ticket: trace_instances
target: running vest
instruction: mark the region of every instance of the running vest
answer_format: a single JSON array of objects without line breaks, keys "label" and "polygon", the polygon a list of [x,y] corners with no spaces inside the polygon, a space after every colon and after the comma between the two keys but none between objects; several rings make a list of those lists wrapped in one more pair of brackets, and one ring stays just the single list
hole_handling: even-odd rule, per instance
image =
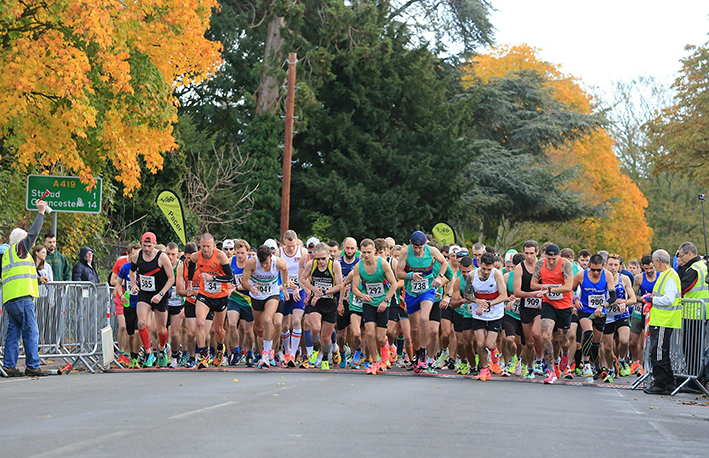
[{"label": "running vest", "polygon": [[231,299],[237,300],[237,298],[241,298],[245,300],[250,303],[250,297],[248,291],[242,287],[242,278],[244,267],[239,268],[237,262],[236,256],[234,256],[231,261],[231,268],[234,275],[234,283],[236,286],[236,290],[231,293],[230,298]]},{"label": "running vest", "polygon": [[[189,277],[189,266],[193,264],[190,260],[183,263],[183,277],[186,291],[192,290],[198,292],[200,288],[200,274],[199,270],[195,267],[195,271],[191,280]],[[194,305],[196,302],[196,298],[193,296],[187,296],[185,299],[186,302],[189,302]]]},{"label": "running vest", "polygon": [[[225,273],[221,265],[218,261],[217,250],[214,251],[210,259],[204,259],[201,249],[198,253],[198,259],[197,266],[200,272],[209,274],[213,276],[224,276]],[[201,281],[199,293],[210,298],[222,298],[227,297],[228,293],[229,283],[214,280],[210,281]]]},{"label": "running vest", "polygon": [[592,282],[588,276],[588,270],[584,270],[583,277],[583,281],[580,286],[580,294],[579,299],[583,306],[582,312],[592,314],[599,307],[604,307],[608,300],[608,286],[605,274],[605,270],[602,271],[598,282]]},{"label": "running vest", "polygon": [[[650,313],[649,325],[677,329],[681,328],[682,318],[681,294],[680,293],[671,305],[664,306],[653,304]],[[671,268],[669,268],[661,273],[658,278],[653,291],[657,295],[664,296],[667,283],[675,281],[677,290],[681,292],[681,281],[676,271]]]},{"label": "running vest", "polygon": [[[524,262],[521,263],[522,269],[521,290],[524,292],[533,292],[531,286],[531,282],[533,274],[527,270]],[[527,297],[522,299],[522,307],[530,308],[535,309],[540,309],[542,304],[542,298],[538,297]]]},{"label": "running vest", "polygon": [[334,274],[333,265],[334,261],[330,257],[325,271],[320,271],[318,267],[317,261],[313,261],[312,268],[310,275],[310,280],[312,285],[323,292],[322,298],[333,299],[333,294],[325,294],[326,291],[334,286]]},{"label": "running vest", "polygon": [[354,268],[359,261],[360,259],[357,257],[352,258],[354,259],[352,263],[347,263],[344,259],[344,257],[341,257],[338,261],[341,265],[342,275],[344,280]]},{"label": "running vest", "polygon": [[8,248],[2,256],[2,296],[4,303],[14,299],[26,296],[35,297],[39,297],[39,292],[37,272],[36,266],[32,256],[28,252],[25,258],[21,258],[17,250],[17,243]]},{"label": "running vest", "polygon": [[640,294],[643,295],[653,292],[654,288],[655,283],[656,284],[659,277],[659,274],[656,273],[655,280],[651,282],[651,281],[648,280],[645,272],[643,272],[642,275],[642,280],[640,288]]},{"label": "running vest", "polygon": [[409,272],[420,273],[423,277],[421,281],[405,280],[405,289],[407,296],[418,296],[434,288],[431,284],[434,278],[433,269],[435,262],[432,256],[428,245],[424,245],[424,254],[420,257],[416,257],[411,246],[407,249],[407,256],[406,265],[404,270],[408,274]]},{"label": "running vest", "polygon": [[[359,263],[359,274],[364,291],[360,286],[360,291],[372,298],[371,302],[362,302],[365,304],[372,306],[377,307],[383,302],[385,297],[388,292],[390,286],[386,278],[382,264],[382,257],[376,257],[376,271],[372,274],[367,273],[364,267],[364,262]],[[387,308],[389,305],[387,302]]]},{"label": "running vest", "polygon": [[[282,246],[279,250],[279,256],[285,259],[288,270],[289,281],[294,284],[298,284],[299,266],[300,259],[303,255],[303,247],[298,246],[295,254],[291,257],[287,256]],[[287,291],[291,292],[293,291],[290,287]]]},{"label": "running vest", "polygon": [[[520,299],[517,299],[513,304],[511,310],[507,310],[505,309],[505,313],[515,319],[520,320],[519,310],[521,303]],[[508,279],[506,287],[509,295],[513,294],[514,290],[513,288],[514,280],[514,269],[509,272]]]},{"label": "running vest", "polygon": [[[401,292],[397,289],[392,297],[391,301],[391,305],[394,306],[398,306],[399,304],[399,293]],[[389,256],[388,258],[387,256],[387,261],[389,264],[393,272],[395,272],[395,270],[393,266],[393,257]]]},{"label": "running vest", "polygon": [[139,291],[156,293],[162,290],[167,282],[167,275],[164,269],[159,266],[159,259],[163,251],[157,251],[157,253],[151,261],[145,261],[143,257],[143,249],[139,253],[137,261],[137,269],[136,273],[138,280]]},{"label": "running vest", "polygon": [[256,267],[250,277],[250,281],[253,281],[258,288],[258,294],[254,295],[251,291],[249,293],[252,298],[259,300],[265,300],[274,295],[279,295],[280,288],[279,287],[279,273],[276,267],[278,257],[272,256],[271,265],[268,271],[263,270],[260,262],[256,259]]},{"label": "running vest", "polygon": [[[463,295],[465,287],[465,276],[458,270],[456,273],[456,277],[458,278],[460,285],[460,293],[461,297],[465,297]],[[458,307],[453,310],[461,315],[466,316],[467,308],[468,310],[467,304],[463,303]]]},{"label": "running vest", "polygon": [[[472,285],[474,296],[478,299],[489,301],[496,299],[500,294],[495,278],[496,269],[493,269],[486,281],[479,278],[479,268],[474,273]],[[505,307],[504,303],[499,303],[490,307],[489,311],[484,311],[481,316],[476,314],[477,304],[474,302],[469,304],[471,317],[478,320],[489,321],[498,320],[504,316]]]},{"label": "running vest", "polygon": [[[553,287],[559,287],[565,285],[564,275],[562,271],[562,267],[564,259],[562,257],[558,260],[556,268],[551,271],[547,269],[547,259],[545,258],[540,272],[541,278],[541,284]],[[549,293],[545,295],[546,301],[545,301],[557,309],[567,309],[573,307],[572,299],[573,293],[571,291],[563,293]]]},{"label": "running vest", "polygon": [[[617,305],[608,305],[606,312],[606,323],[610,323],[630,317],[630,311],[627,306],[626,309],[623,313],[620,313],[620,307]],[[618,272],[618,281],[615,287],[616,295],[617,299],[622,300],[627,299],[627,293],[623,281],[623,274]]]},{"label": "running vest", "polygon": [[[168,302],[168,306],[175,307],[181,307],[183,304],[183,298],[177,295],[176,285],[176,281],[170,289],[169,297]],[[177,273],[177,269],[183,261],[179,261],[177,265],[173,269],[173,273],[176,279]]]}]

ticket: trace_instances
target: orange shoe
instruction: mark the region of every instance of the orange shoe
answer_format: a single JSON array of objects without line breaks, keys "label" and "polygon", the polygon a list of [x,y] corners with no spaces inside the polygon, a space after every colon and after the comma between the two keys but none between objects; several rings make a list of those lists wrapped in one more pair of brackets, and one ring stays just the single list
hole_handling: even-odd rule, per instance
[{"label": "orange shoe", "polygon": [[476,380],[486,381],[491,379],[491,374],[489,368],[483,368],[478,376],[475,377]]},{"label": "orange shoe", "polygon": [[389,357],[389,348],[386,344],[380,347],[381,362],[382,361],[388,361]]},{"label": "orange shoe", "polygon": [[640,376],[644,375],[644,368],[642,367],[638,367],[640,368],[636,371],[636,375]]},{"label": "orange shoe", "polygon": [[[393,344],[389,348],[389,361],[390,363],[394,363],[397,361],[397,357],[396,348]],[[387,367],[391,367],[390,365]]]},{"label": "orange shoe", "polygon": [[493,362],[489,364],[489,372],[491,372],[498,375],[501,374],[501,368],[497,362]]},{"label": "orange shoe", "polygon": [[631,370],[631,374],[636,374],[638,370],[642,368],[642,367],[638,362],[634,361],[635,362],[632,362],[630,369]]},{"label": "orange shoe", "polygon": [[561,372],[559,366],[556,364],[554,364],[554,368],[557,379],[561,378]]}]

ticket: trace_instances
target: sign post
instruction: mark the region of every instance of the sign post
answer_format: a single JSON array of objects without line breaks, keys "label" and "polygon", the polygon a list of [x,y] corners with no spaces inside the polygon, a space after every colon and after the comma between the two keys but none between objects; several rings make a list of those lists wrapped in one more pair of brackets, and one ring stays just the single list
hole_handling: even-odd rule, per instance
[{"label": "sign post", "polygon": [[[86,191],[86,185],[80,181],[80,177],[39,175],[29,175],[27,179],[26,196],[26,209],[30,211],[37,211],[36,202],[41,199],[45,201],[54,212],[74,212],[97,214],[101,213],[102,191],[102,179],[95,176],[96,186],[90,191]],[[52,230],[56,235],[56,213],[52,217]],[[47,195],[42,199],[42,196],[48,191]]]}]

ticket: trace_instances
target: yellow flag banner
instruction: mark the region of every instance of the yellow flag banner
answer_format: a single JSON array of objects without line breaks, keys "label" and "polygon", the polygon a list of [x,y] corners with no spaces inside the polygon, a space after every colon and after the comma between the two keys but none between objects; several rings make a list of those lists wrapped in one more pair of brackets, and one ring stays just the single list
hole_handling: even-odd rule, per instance
[{"label": "yellow flag banner", "polygon": [[433,227],[432,232],[435,240],[441,245],[449,245],[455,243],[455,232],[451,226],[443,222],[439,222]]},{"label": "yellow flag banner", "polygon": [[186,225],[181,201],[174,191],[168,189],[164,189],[159,192],[156,199],[157,204],[180,239],[183,245],[187,243],[186,230]]}]

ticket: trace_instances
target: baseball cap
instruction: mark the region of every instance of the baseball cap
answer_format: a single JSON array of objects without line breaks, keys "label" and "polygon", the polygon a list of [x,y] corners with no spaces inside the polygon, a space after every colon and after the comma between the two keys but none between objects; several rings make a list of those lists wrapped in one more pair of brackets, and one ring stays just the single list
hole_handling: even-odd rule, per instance
[{"label": "baseball cap", "polygon": [[424,245],[426,244],[428,239],[427,238],[425,234],[421,231],[414,231],[411,236],[410,241],[412,245]]},{"label": "baseball cap", "polygon": [[560,253],[560,249],[559,249],[558,245],[552,243],[548,245],[547,245],[545,249],[545,254],[548,255],[554,256],[555,255],[559,255]]},{"label": "baseball cap", "polygon": [[141,238],[141,242],[144,243],[157,243],[155,234],[151,232],[145,232],[142,236]]},{"label": "baseball cap", "polygon": [[264,243],[264,245],[268,246],[271,250],[271,251],[275,251],[278,249],[278,245],[276,241],[275,240],[271,238],[272,239],[267,239]]},{"label": "baseball cap", "polygon": [[311,246],[313,247],[321,242],[320,241],[318,238],[314,237],[310,237],[307,241],[306,243],[306,247],[310,248]]},{"label": "baseball cap", "polygon": [[234,248],[234,241],[231,239],[225,239],[222,244],[222,247],[225,248]]},{"label": "baseball cap", "polygon": [[511,249],[506,252],[505,257],[504,259],[506,263],[508,262],[512,262],[513,256],[519,252],[515,251],[517,250]]},{"label": "baseball cap", "polygon": [[454,244],[449,247],[449,249],[448,254],[451,255],[461,250],[461,247],[458,245]]}]

